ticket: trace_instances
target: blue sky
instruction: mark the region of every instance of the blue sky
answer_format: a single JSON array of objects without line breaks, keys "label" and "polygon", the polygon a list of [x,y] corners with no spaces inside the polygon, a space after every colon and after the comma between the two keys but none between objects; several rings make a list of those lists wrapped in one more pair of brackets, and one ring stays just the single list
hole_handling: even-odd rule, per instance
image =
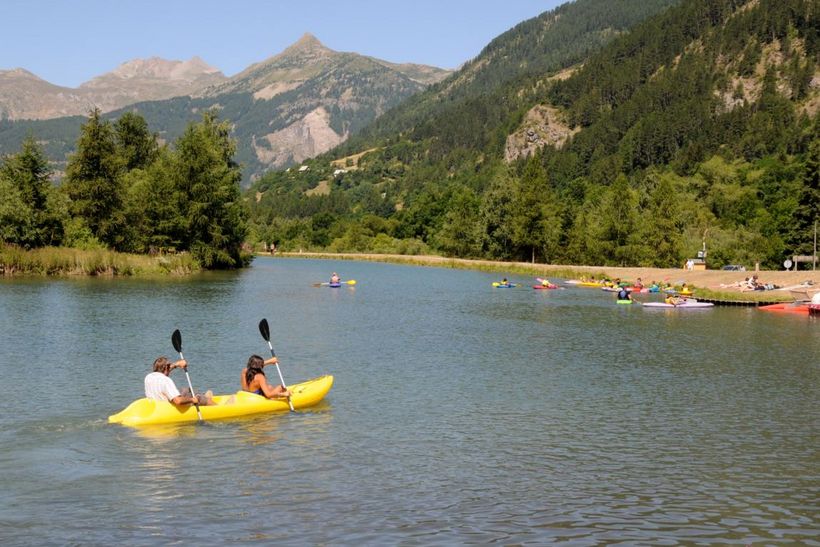
[{"label": "blue sky", "polygon": [[268,0],[61,0],[3,0],[0,10],[0,69],[23,68],[54,84],[74,87],[131,59],[156,56],[168,59],[184,60],[196,55],[229,76],[284,49],[306,32],[312,33],[329,48],[339,51],[352,51],[394,62],[413,62],[453,69],[478,54],[490,40],[520,22],[560,5],[565,0]]}]

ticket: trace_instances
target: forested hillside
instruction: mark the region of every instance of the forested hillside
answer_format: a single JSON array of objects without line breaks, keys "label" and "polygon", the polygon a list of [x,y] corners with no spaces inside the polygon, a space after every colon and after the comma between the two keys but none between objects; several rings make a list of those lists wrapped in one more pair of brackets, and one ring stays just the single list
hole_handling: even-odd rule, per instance
[{"label": "forested hillside", "polygon": [[[685,0],[615,37],[595,54],[591,37],[616,33],[589,13],[604,17],[614,2],[579,1],[520,25],[488,46],[483,55],[440,84],[389,113],[333,154],[309,163],[309,171],[269,173],[250,194],[255,237],[287,247],[413,252],[432,250],[456,256],[592,264],[676,266],[707,244],[709,266],[732,262],[777,267],[787,255],[808,252],[820,201],[818,125],[820,50],[816,0]],[[554,118],[549,124],[566,126],[565,140],[537,142],[525,158],[504,162],[504,146],[538,108]],[[562,43],[564,59],[551,59],[535,44]],[[561,24],[594,32],[551,35]],[[570,8],[584,11],[589,26],[572,20]],[[618,2],[622,8],[647,9],[648,4]]]}]

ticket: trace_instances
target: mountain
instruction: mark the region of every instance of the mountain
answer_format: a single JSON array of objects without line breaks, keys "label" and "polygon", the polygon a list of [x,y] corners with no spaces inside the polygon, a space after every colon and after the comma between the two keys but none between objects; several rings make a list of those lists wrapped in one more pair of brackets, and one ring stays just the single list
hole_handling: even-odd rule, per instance
[{"label": "mountain", "polygon": [[[812,224],[820,215],[820,69],[820,38],[816,0],[684,0],[677,2],[578,0],[523,23],[491,42],[480,56],[443,81],[385,114],[337,149],[308,163],[309,173],[271,173],[255,184],[250,195],[258,233],[281,248],[327,248],[333,250],[430,250],[457,256],[606,265],[678,266],[709,243],[709,264],[740,263],[778,267],[789,254],[810,254]],[[611,24],[627,18],[635,23],[629,29]]]},{"label": "mountain", "polygon": [[[243,173],[246,183],[270,169],[295,164],[333,148],[376,118],[405,99],[448,75],[450,71],[421,65],[395,64],[354,53],[336,52],[326,47],[312,35],[306,34],[295,43],[279,54],[251,66],[229,79],[222,79],[189,95],[162,100],[139,102],[109,113],[105,116],[114,119],[126,111],[136,111],[146,118],[150,128],[166,141],[171,141],[181,134],[187,124],[200,118],[203,111],[216,108],[220,118],[231,122],[238,142],[236,159],[244,166]],[[11,153],[29,130],[49,135],[44,146],[58,169],[73,148],[82,118],[63,118],[42,122],[0,122],[0,153]],[[191,71],[136,65],[124,65],[120,71],[85,84],[82,89],[108,89],[116,83],[174,74],[178,78],[191,75]]]},{"label": "mountain", "polygon": [[45,81],[22,69],[0,71],[0,119],[14,120],[27,119],[48,119],[66,116],[86,115],[91,107],[97,106],[104,113],[138,102],[165,99],[181,95],[189,95],[202,88],[216,84],[226,79],[223,74],[197,57],[184,61],[171,61],[154,57],[149,59],[137,59],[122,64],[113,71],[94,78],[75,89],[58,86]]}]

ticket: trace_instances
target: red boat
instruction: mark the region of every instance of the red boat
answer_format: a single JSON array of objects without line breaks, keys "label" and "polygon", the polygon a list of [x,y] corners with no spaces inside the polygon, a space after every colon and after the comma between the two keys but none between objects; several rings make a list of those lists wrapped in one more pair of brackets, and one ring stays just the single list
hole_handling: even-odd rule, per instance
[{"label": "red boat", "polygon": [[786,303],[777,303],[759,307],[760,310],[784,313],[806,314],[810,313],[810,306],[806,304]]}]

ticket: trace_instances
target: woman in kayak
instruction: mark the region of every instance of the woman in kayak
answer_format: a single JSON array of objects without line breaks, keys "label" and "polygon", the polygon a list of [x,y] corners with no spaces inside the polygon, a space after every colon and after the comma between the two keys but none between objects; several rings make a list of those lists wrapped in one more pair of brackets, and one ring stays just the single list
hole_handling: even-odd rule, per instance
[{"label": "woman in kayak", "polygon": [[340,283],[340,278],[336,272],[333,272],[333,273],[330,278],[330,283],[332,284],[336,284]]},{"label": "woman in kayak", "polygon": [[264,361],[259,355],[252,355],[248,361],[247,367],[242,371],[241,384],[243,390],[247,391],[270,398],[289,397],[292,391],[286,389],[281,385],[271,386],[267,381],[263,368],[264,366],[278,363],[276,356]]},{"label": "woman in kayak", "polygon": [[625,288],[627,287],[620,287],[617,297],[618,300],[626,301],[627,300],[632,300],[630,292]]},{"label": "woman in kayak", "polygon": [[195,397],[191,396],[189,389],[185,388],[186,393],[182,395],[169,375],[174,368],[187,368],[187,363],[184,359],[172,363],[163,356],[156,359],[153,364],[153,371],[146,376],[144,381],[145,393],[146,398],[159,401],[165,401],[177,405],[197,404],[204,406],[213,404],[209,391],[204,395],[199,394]]}]

